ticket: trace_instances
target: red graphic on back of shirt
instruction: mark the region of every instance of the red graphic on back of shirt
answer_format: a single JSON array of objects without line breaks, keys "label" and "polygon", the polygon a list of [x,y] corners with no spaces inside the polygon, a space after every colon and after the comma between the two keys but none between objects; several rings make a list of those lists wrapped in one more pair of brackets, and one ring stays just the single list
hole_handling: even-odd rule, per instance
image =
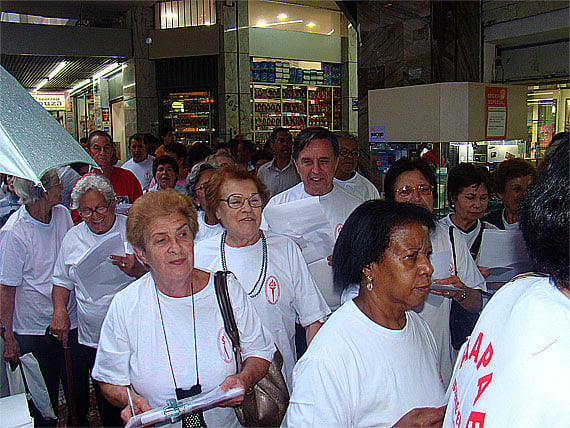
[{"label": "red graphic on back of shirt", "polygon": [[334,234],[335,242],[338,237],[342,229],[343,225],[344,224],[338,224],[335,228],[335,232]]},{"label": "red graphic on back of shirt", "polygon": [[275,276],[271,276],[266,280],[265,287],[265,295],[268,302],[273,305],[277,304],[280,297],[280,286],[278,281]]},{"label": "red graphic on back of shirt", "polygon": [[219,331],[217,337],[217,344],[219,353],[223,361],[227,363],[231,363],[234,355],[233,352],[231,341],[227,335],[223,326]]}]

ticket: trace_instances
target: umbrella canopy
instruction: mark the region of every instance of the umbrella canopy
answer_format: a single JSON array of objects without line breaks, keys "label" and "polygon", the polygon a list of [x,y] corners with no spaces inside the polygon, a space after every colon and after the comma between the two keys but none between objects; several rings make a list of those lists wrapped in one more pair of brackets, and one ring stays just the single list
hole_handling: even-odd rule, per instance
[{"label": "umbrella canopy", "polygon": [[5,173],[34,181],[36,184],[40,184],[40,179],[45,172],[52,168],[77,162],[82,162],[97,166],[93,160],[70,134],[63,128],[59,122],[38,103],[32,97],[4,68],[0,66],[0,173]]}]

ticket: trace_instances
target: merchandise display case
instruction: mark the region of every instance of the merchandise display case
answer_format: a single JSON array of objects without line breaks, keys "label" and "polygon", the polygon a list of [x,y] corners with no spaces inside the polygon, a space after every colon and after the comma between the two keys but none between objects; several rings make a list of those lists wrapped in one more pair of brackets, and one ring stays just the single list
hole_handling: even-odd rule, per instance
[{"label": "merchandise display case", "polygon": [[186,144],[192,144],[196,142],[203,142],[210,143],[215,130],[214,125],[214,103],[213,94],[208,91],[195,91],[191,92],[183,92],[169,93],[164,96],[162,104],[163,108],[163,118],[165,123],[171,124],[176,130],[178,136],[178,140]]}]

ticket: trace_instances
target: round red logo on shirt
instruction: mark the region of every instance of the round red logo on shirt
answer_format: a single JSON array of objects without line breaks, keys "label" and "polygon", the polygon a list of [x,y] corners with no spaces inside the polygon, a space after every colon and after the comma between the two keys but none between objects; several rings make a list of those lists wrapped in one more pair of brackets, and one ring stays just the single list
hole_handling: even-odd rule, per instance
[{"label": "round red logo on shirt", "polygon": [[218,350],[223,361],[227,363],[232,362],[234,354],[233,355],[233,350],[231,341],[227,335],[223,326],[219,331],[217,337],[217,342]]},{"label": "round red logo on shirt", "polygon": [[265,287],[265,295],[268,302],[273,305],[277,304],[280,296],[280,286],[278,281],[275,276],[271,276],[266,280]]},{"label": "round red logo on shirt", "polygon": [[338,224],[335,229],[335,240],[337,239],[342,229],[343,225],[344,224]]}]

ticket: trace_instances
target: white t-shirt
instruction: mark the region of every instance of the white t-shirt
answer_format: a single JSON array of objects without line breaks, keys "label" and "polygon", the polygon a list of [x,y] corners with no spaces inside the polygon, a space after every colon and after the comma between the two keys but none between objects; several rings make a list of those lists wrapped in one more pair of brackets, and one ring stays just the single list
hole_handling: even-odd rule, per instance
[{"label": "white t-shirt", "polygon": [[444,389],[437,367],[435,342],[427,324],[413,311],[406,312],[406,326],[401,330],[391,330],[378,325],[361,312],[353,301],[349,301],[336,311],[320,330],[306,352],[295,367],[293,377],[294,381],[292,394],[284,425],[291,427],[390,427],[410,410],[419,407],[440,407],[444,401]]},{"label": "white t-shirt", "polygon": [[124,163],[121,167],[130,171],[134,174],[139,181],[141,185],[143,191],[148,190],[150,183],[153,178],[152,173],[152,168],[154,157],[149,155],[146,159],[138,163],[131,158]]},{"label": "white t-shirt", "polygon": [[[213,274],[205,288],[192,296],[177,298],[169,297],[157,291],[152,275],[148,273],[117,294],[111,304],[103,325],[95,364],[92,375],[96,380],[115,385],[132,385],[135,391],[143,397],[152,408],[165,406],[167,400],[176,398],[174,384],[165,339],[166,335],[172,366],[178,388],[188,389],[196,384],[195,344],[192,307],[194,303],[199,377],[203,392],[212,390],[221,384],[227,376],[235,374],[236,365],[231,342],[226,334],[214,289]],[[264,330],[258,316],[245,293],[233,277],[228,277],[228,289],[241,342],[243,359],[254,356],[271,361],[275,350],[270,334]],[[241,427],[232,407],[219,407],[203,412],[208,427]],[[164,323],[160,320],[161,311]],[[157,299],[160,303],[160,313]]]},{"label": "white t-shirt", "polygon": [[[568,403],[568,390],[570,383],[570,372],[567,367],[570,356],[570,299],[554,286],[548,277],[525,275],[502,287],[493,297],[485,308],[469,340],[460,352],[451,385],[448,391],[450,395],[444,423],[444,427],[567,427],[570,420],[570,407]],[[472,425],[469,420],[481,422]]]},{"label": "white t-shirt", "polygon": [[[456,226],[451,219],[450,214],[440,220],[439,220],[442,224],[448,227],[450,226],[454,226],[460,234],[465,240],[469,249],[472,247],[481,229],[482,222],[479,220],[477,220],[476,226],[471,230],[469,232],[465,232]],[[486,229],[499,229],[494,225],[487,222],[484,222]]]},{"label": "white t-shirt", "polygon": [[355,175],[347,180],[340,180],[334,177],[334,183],[340,185],[349,193],[363,200],[380,199],[380,195],[377,188],[365,177],[360,174],[356,171],[354,171]]},{"label": "white t-shirt", "polygon": [[300,178],[294,165],[292,160],[281,170],[274,165],[275,159],[262,165],[259,169],[257,175],[267,187],[271,197],[294,186],[300,182]]},{"label": "white t-shirt", "polygon": [[520,229],[520,225],[519,221],[515,222],[511,224],[507,222],[507,220],[505,216],[506,210],[504,209],[503,208],[501,218],[502,216],[502,220],[505,230],[518,230]]},{"label": "white t-shirt", "polygon": [[[272,335],[284,359],[283,372],[288,385],[290,388],[292,372],[296,361],[295,334],[295,323],[298,318],[302,326],[307,326],[326,317],[330,311],[314,282],[298,247],[293,241],[284,236],[266,232],[267,248],[267,266],[266,279],[259,294],[251,300],[265,327]],[[225,251],[228,270],[233,272],[247,293],[251,290],[259,277],[262,259],[262,243],[261,239],[252,245],[238,248],[225,245]],[[195,246],[195,266],[212,272],[222,269],[220,253],[221,235],[201,242]]]},{"label": "white t-shirt", "polygon": [[205,222],[205,212],[202,210],[197,210],[198,231],[194,239],[194,245],[201,241],[218,235],[226,229],[219,223],[214,225],[210,225]]},{"label": "white t-shirt", "polygon": [[75,267],[76,263],[83,257],[86,252],[113,233],[119,233],[124,242],[127,243],[127,248],[132,252],[126,238],[126,217],[122,215],[116,215],[114,225],[104,234],[94,234],[84,222],[77,225],[70,229],[64,237],[54,270],[53,281],[54,285],[60,286],[70,290],[74,290],[77,303],[77,315],[79,327],[79,342],[84,345],[96,348],[98,344],[100,329],[109,306],[116,293],[135,280],[116,267],[114,276],[100,286],[114,290],[97,299],[92,298],[79,280]]},{"label": "white t-shirt", "polygon": [[[61,243],[66,233],[73,225],[69,212],[63,205],[55,205],[51,211],[51,218],[48,224],[43,223],[31,217],[25,206],[21,206],[8,220],[0,232],[0,284],[16,287],[13,317],[13,332],[24,335],[44,335],[51,321],[53,306],[51,296],[53,281],[52,275]],[[75,296],[71,296],[67,307],[72,329],[77,327]]]},{"label": "white t-shirt", "polygon": [[[333,189],[328,193],[319,197],[319,202],[330,224],[332,236],[336,240],[344,223],[353,210],[365,201],[347,193],[341,186],[333,185]],[[336,310],[340,305],[340,298],[341,292],[334,287],[333,280],[332,267],[328,265],[326,258],[324,258],[308,265],[313,278],[331,310]],[[267,206],[279,205],[294,201],[313,197],[304,191],[304,185],[302,182],[297,185],[271,198]],[[268,223],[264,220],[262,224],[262,229]],[[333,252],[332,246],[329,253]]]}]

